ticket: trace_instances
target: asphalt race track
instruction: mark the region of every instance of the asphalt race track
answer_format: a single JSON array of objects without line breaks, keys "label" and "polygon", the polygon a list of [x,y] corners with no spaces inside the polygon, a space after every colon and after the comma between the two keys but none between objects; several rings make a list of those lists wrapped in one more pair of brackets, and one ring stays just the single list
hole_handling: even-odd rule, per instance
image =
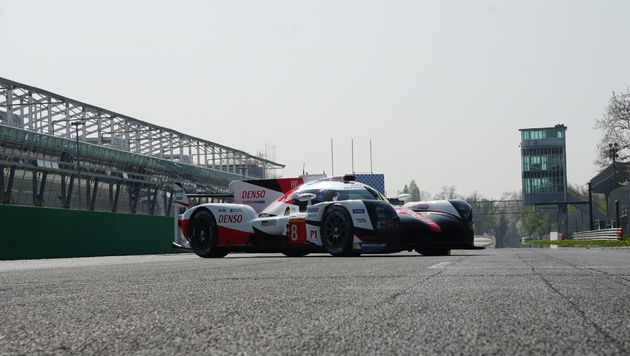
[{"label": "asphalt race track", "polygon": [[231,255],[222,259],[202,259],[190,254],[19,261],[0,261],[0,354],[296,354],[470,354],[630,354],[630,249],[569,249],[493,249],[478,251],[455,251],[452,257],[426,257],[413,253],[345,258],[316,255],[292,259],[279,255]]}]

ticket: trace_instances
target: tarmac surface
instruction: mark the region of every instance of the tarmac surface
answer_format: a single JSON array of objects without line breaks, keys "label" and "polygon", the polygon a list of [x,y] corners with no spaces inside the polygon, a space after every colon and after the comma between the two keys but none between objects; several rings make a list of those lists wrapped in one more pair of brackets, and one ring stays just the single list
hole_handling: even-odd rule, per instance
[{"label": "tarmac surface", "polygon": [[455,250],[452,256],[427,257],[412,253],[344,258],[317,255],[295,258],[266,254],[234,254],[222,259],[203,259],[191,254],[105,257],[49,260],[0,261],[0,354],[338,354],[571,354],[630,355],[630,249],[542,249],[491,249],[476,251]]}]

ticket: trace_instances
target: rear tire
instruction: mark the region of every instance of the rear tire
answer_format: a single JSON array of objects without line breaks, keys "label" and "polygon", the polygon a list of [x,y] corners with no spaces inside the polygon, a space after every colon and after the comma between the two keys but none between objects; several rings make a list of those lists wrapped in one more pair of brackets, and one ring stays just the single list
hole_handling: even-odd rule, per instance
[{"label": "rear tire", "polygon": [[349,256],[356,255],[353,250],[353,226],[351,218],[349,214],[345,208],[339,205],[333,205],[326,213],[322,222],[322,243],[325,249],[333,256]]},{"label": "rear tire", "polygon": [[450,255],[450,249],[416,249],[417,252],[425,256],[446,256]]},{"label": "rear tire", "polygon": [[188,228],[190,239],[190,244],[194,252],[199,256],[205,258],[220,258],[227,255],[228,251],[223,248],[217,247],[218,239],[217,225],[214,217],[208,210],[200,209],[193,214],[189,221]]}]

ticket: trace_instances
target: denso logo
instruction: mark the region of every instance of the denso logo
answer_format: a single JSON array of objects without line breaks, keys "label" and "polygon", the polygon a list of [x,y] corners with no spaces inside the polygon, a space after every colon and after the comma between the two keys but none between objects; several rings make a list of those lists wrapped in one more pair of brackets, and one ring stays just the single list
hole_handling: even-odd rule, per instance
[{"label": "denso logo", "polygon": [[241,223],[243,218],[243,216],[241,215],[219,215],[218,222],[219,223],[226,223],[230,224],[237,223]]},{"label": "denso logo", "polygon": [[266,191],[264,190],[251,190],[249,191],[243,191],[242,194],[242,199],[247,199],[264,198],[266,194]]}]

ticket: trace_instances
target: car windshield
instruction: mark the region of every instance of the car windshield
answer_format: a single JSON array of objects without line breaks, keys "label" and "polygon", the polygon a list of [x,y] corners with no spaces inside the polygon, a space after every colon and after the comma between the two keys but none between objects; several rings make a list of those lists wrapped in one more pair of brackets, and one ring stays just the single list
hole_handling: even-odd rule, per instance
[{"label": "car windshield", "polygon": [[370,191],[366,189],[357,189],[355,190],[337,190],[333,191],[333,196],[334,196],[333,200],[355,200],[366,199],[370,200],[379,199],[380,201],[380,196],[375,192]]}]

